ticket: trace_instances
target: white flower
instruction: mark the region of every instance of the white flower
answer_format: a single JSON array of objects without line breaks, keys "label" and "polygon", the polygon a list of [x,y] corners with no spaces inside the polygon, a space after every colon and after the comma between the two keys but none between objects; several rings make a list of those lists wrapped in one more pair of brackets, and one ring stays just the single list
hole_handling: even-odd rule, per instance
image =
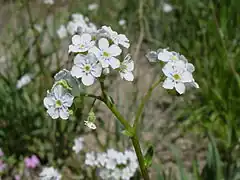
[{"label": "white flower", "polygon": [[163,84],[163,87],[167,89],[171,89],[175,88],[176,90],[179,94],[183,94],[185,91],[185,84],[183,83],[189,83],[194,81],[191,72],[189,72],[186,68],[186,63],[183,61],[179,60],[174,63],[168,63],[164,66],[162,70],[163,72],[167,77]]},{"label": "white flower", "polygon": [[157,53],[158,53],[158,60],[165,62],[169,62],[172,61],[170,62],[177,60],[178,60],[178,55],[180,55],[174,52],[170,52],[166,49],[159,49]]},{"label": "white flower", "polygon": [[40,180],[59,180],[61,179],[61,175],[59,174],[57,170],[52,167],[45,167],[40,174]]},{"label": "white flower", "polygon": [[104,180],[109,180],[111,177],[111,173],[110,175],[111,171],[107,169],[101,169],[99,173],[99,176]]},{"label": "white flower", "polygon": [[60,85],[59,86],[58,84],[54,86],[51,92],[48,92],[47,97],[44,98],[44,105],[47,109],[47,113],[54,119],[60,118],[64,119],[68,119],[69,117],[69,113],[68,108],[72,106],[73,101],[74,97],[69,93]]},{"label": "white flower", "polygon": [[90,34],[82,34],[81,36],[79,35],[74,35],[72,38],[72,43],[73,44],[69,45],[69,52],[85,52],[87,51],[94,46],[95,42],[96,41],[92,41],[92,38]]},{"label": "white flower", "polygon": [[111,169],[112,170],[116,168],[117,163],[115,159],[109,159],[106,161],[106,165],[104,166],[108,169]]},{"label": "white flower", "polygon": [[123,169],[122,172],[122,179],[124,180],[128,180],[134,175],[131,170],[127,167]]},{"label": "white flower", "polygon": [[151,51],[147,53],[146,56],[150,63],[151,62],[157,62],[158,58],[158,56],[157,52],[153,51]]},{"label": "white flower", "polygon": [[43,3],[48,4],[54,4],[54,0],[43,0]]},{"label": "white flower", "polygon": [[120,21],[119,19],[119,24],[120,26],[124,26],[126,24],[126,20],[125,19],[121,19]]},{"label": "white flower", "polygon": [[126,48],[129,48],[130,46],[129,39],[123,34],[119,34],[115,31],[114,31],[110,28],[112,27],[102,26],[102,31],[106,33],[107,37],[108,37],[115,43],[113,44],[119,45],[119,44]]},{"label": "white flower", "polygon": [[32,78],[32,75],[30,74],[26,74],[24,75],[17,81],[16,88],[19,89],[20,89],[31,82]]},{"label": "white flower", "polygon": [[109,41],[107,39],[103,38],[101,38],[98,43],[99,49],[95,46],[91,49],[90,48],[90,52],[93,52],[96,56],[102,65],[103,68],[105,68],[109,67],[109,65],[114,69],[120,67],[120,61],[116,58],[115,57],[121,54],[122,50],[117,45],[113,44],[109,46]]},{"label": "white flower", "polygon": [[67,31],[64,25],[61,25],[57,31],[58,37],[61,39],[65,38],[67,35]]},{"label": "white flower", "polygon": [[97,156],[97,161],[99,165],[104,166],[105,166],[106,163],[108,159],[107,158],[107,154],[105,153],[98,153]]},{"label": "white flower", "polygon": [[34,24],[34,26],[35,30],[36,30],[40,33],[41,33],[43,29],[42,29],[41,25],[37,24]]},{"label": "white flower", "polygon": [[88,121],[84,121],[84,124],[89,128],[95,130],[96,129],[96,125],[92,122]]},{"label": "white flower", "polygon": [[172,11],[173,9],[171,5],[166,3],[164,3],[163,6],[163,11],[166,13],[168,13]]},{"label": "white flower", "polygon": [[93,85],[95,78],[100,77],[102,72],[102,68],[97,59],[95,55],[91,53],[90,53],[85,56],[85,55],[78,54],[74,59],[74,65],[72,68],[71,72],[72,76],[79,78],[81,78],[82,83],[87,86]]},{"label": "white flower", "polygon": [[122,170],[121,170],[117,168],[113,170],[111,174],[111,177],[115,179],[113,180],[120,180],[122,175]]},{"label": "white flower", "polygon": [[76,152],[74,153],[78,153],[83,149],[84,145],[83,144],[84,138],[80,137],[78,139],[77,137],[74,141],[74,145],[72,149]]},{"label": "white flower", "polygon": [[89,152],[91,153],[86,153],[85,162],[86,165],[92,166],[96,166],[98,162],[96,160],[95,153],[93,152]]},{"label": "white flower", "polygon": [[116,158],[117,164],[122,164],[120,165],[124,164],[124,166],[127,162],[127,158],[122,152],[118,152],[118,156]]},{"label": "white flower", "polygon": [[88,5],[88,10],[91,11],[98,9],[99,5],[97,3],[93,3]]},{"label": "white flower", "polygon": [[119,69],[119,72],[122,79],[124,79],[128,81],[133,81],[134,77],[132,72],[134,68],[134,65],[133,60],[132,60],[130,55],[127,55],[124,59],[123,63],[122,61]]}]

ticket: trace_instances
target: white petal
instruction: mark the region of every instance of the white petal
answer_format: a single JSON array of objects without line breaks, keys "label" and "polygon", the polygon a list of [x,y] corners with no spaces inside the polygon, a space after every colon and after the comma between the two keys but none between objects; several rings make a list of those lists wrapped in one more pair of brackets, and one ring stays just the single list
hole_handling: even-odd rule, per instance
[{"label": "white petal", "polygon": [[81,36],[77,35],[75,35],[72,37],[72,41],[73,45],[79,45],[81,42]]},{"label": "white petal", "polygon": [[162,87],[166,89],[173,89],[175,84],[173,80],[169,78],[165,79],[165,81],[163,83]]},{"label": "white petal", "polygon": [[90,34],[83,34],[81,37],[81,41],[84,42],[82,41],[86,42],[90,42],[92,38]]},{"label": "white petal", "polygon": [[89,53],[86,58],[88,61],[88,62],[92,64],[97,63],[98,59],[96,57],[94,53]]},{"label": "white petal", "polygon": [[146,56],[150,63],[151,62],[157,62],[158,56],[156,52],[155,51],[151,51],[147,53]]},{"label": "white petal", "polygon": [[74,59],[74,64],[80,65],[85,62],[85,60],[86,56],[80,54],[76,55],[76,57]]},{"label": "white petal", "polygon": [[122,51],[119,46],[118,46],[114,44],[112,45],[111,45],[107,51],[107,52],[113,56],[117,56],[121,54],[122,52]]},{"label": "white petal", "polygon": [[185,91],[185,85],[182,83],[176,83],[175,86],[176,91],[180,94],[183,94]]},{"label": "white petal", "polygon": [[198,82],[197,84],[194,80],[194,82],[192,82],[192,84],[195,88],[199,88]]},{"label": "white petal", "polygon": [[73,52],[79,52],[79,47],[74,45],[69,45],[69,48],[68,53]]},{"label": "white petal", "polygon": [[95,54],[97,58],[101,55],[101,51],[95,46],[93,47],[89,50],[90,53],[94,53]]},{"label": "white petal", "polygon": [[133,71],[134,69],[134,63],[135,62],[131,61],[127,63],[127,70],[129,71]]},{"label": "white petal", "polygon": [[78,66],[74,65],[72,68],[71,73],[71,75],[78,78],[82,77],[85,73],[83,72],[82,68],[81,68]]},{"label": "white petal", "polygon": [[52,96],[48,96],[44,98],[44,105],[46,108],[50,108],[49,107],[54,105],[55,103],[55,102]]},{"label": "white petal", "polygon": [[59,118],[59,114],[58,109],[52,108],[51,108],[47,110],[47,113],[53,118],[51,119],[55,119]]},{"label": "white petal", "polygon": [[195,71],[195,68],[193,64],[189,63],[187,63],[187,70],[192,73],[193,72]]},{"label": "white petal", "polygon": [[86,73],[82,78],[82,83],[87,86],[89,86],[93,84],[94,82],[94,77],[90,74],[86,75]]},{"label": "white petal", "polygon": [[133,81],[134,79],[133,73],[131,72],[127,72],[123,74],[125,75],[123,77],[128,81]]},{"label": "white petal", "polygon": [[100,58],[99,60],[103,68],[108,68],[109,67],[109,63],[104,59],[106,58]]},{"label": "white petal", "polygon": [[185,72],[181,75],[181,78],[182,82],[192,82],[193,81],[193,77],[191,73],[187,71]]},{"label": "white petal", "polygon": [[66,93],[62,98],[63,106],[66,107],[71,107],[73,102],[74,97],[70,94],[68,93]]},{"label": "white petal", "polygon": [[117,59],[113,57],[109,59],[109,63],[113,69],[119,68],[120,66],[120,61]]},{"label": "white petal", "polygon": [[168,62],[171,54],[169,52],[163,51],[164,52],[160,52],[158,55],[158,59],[164,62]]},{"label": "white petal", "polygon": [[55,95],[56,99],[60,99],[63,94],[64,94],[65,90],[63,87],[64,86],[58,85],[56,85],[53,90],[54,94],[54,97]]},{"label": "white petal", "polygon": [[99,48],[102,50],[108,49],[109,45],[109,41],[105,38],[101,38],[98,43]]},{"label": "white petal", "polygon": [[67,108],[60,108],[59,111],[61,119],[64,119],[65,120],[69,118],[69,113]]},{"label": "white petal", "polygon": [[100,77],[102,72],[102,68],[101,64],[96,64],[94,68],[94,71],[91,72],[94,77]]},{"label": "white petal", "polygon": [[167,63],[162,69],[163,73],[168,77],[171,77],[171,74],[174,70],[171,63]]}]

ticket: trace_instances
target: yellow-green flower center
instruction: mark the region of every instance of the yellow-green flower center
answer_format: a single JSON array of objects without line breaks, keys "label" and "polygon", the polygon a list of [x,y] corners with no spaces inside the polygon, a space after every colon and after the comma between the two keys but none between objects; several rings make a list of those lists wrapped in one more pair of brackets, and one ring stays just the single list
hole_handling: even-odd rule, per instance
[{"label": "yellow-green flower center", "polygon": [[84,48],[84,45],[82,44],[81,43],[80,48]]},{"label": "yellow-green flower center", "polygon": [[62,106],[62,102],[59,100],[57,100],[56,103],[56,107],[61,107]]},{"label": "yellow-green flower center", "polygon": [[175,80],[180,80],[180,76],[178,74],[174,74],[173,76]]},{"label": "yellow-green flower center", "polygon": [[91,68],[90,65],[85,65],[84,70],[88,72],[89,72]]},{"label": "yellow-green flower center", "polygon": [[175,61],[176,59],[177,61],[177,57],[176,56],[172,56],[172,58],[171,59]]},{"label": "yellow-green flower center", "polygon": [[109,57],[109,53],[105,52],[103,52],[103,56],[108,57]]}]

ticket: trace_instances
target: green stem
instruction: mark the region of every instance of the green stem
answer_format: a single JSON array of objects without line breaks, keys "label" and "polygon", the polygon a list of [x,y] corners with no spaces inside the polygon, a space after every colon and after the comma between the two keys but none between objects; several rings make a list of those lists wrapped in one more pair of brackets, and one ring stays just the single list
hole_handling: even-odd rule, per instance
[{"label": "green stem", "polygon": [[144,159],[141,149],[139,142],[139,140],[136,134],[132,137],[131,136],[132,143],[134,147],[136,155],[137,155],[138,160],[142,176],[145,179],[143,180],[147,180],[151,179],[149,177],[148,171],[146,165],[145,167]]},{"label": "green stem", "polygon": [[146,103],[149,99],[151,96],[154,89],[162,82],[162,78],[161,78],[151,86],[148,90],[144,97],[142,98],[141,103],[138,108],[137,111],[136,116],[133,127],[134,129],[134,133],[137,133],[137,127],[139,123],[139,120],[142,114],[144,107]]}]

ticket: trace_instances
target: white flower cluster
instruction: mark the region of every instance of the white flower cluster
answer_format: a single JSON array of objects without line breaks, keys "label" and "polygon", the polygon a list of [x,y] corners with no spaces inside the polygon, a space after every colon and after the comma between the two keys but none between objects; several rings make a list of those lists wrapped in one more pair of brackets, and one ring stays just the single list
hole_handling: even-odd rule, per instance
[{"label": "white flower cluster", "polygon": [[110,149],[103,153],[99,153],[91,152],[86,154],[85,164],[89,166],[98,168],[100,177],[105,180],[128,180],[132,177],[133,177],[138,167],[137,157],[133,151],[127,150],[124,152],[119,152],[113,149]]},{"label": "white flower cluster", "polygon": [[40,176],[40,180],[60,180],[62,176],[61,175],[57,170],[52,167],[45,167],[39,175]]},{"label": "white flower cluster", "polygon": [[77,33],[92,33],[97,31],[97,29],[96,25],[90,22],[88,18],[83,16],[82,14],[76,13],[71,15],[71,21],[68,22],[66,26],[65,25],[61,25],[57,31],[57,33],[60,39],[66,38],[68,34],[73,35]]},{"label": "white flower cluster", "polygon": [[192,75],[195,69],[193,65],[194,64],[188,63],[188,62],[186,58],[178,53],[171,51],[166,50],[168,49],[159,49],[157,52],[153,51],[149,52],[146,56],[149,60],[150,62],[154,62],[161,61],[165,63],[166,63],[162,69],[163,73],[167,77],[164,82],[162,86],[166,89],[174,89],[174,87],[179,94],[183,94],[185,91],[187,85],[192,86],[196,88],[199,88],[199,86],[195,81]]},{"label": "white flower cluster", "polygon": [[104,26],[102,28],[94,32],[88,33],[84,32],[78,35],[74,35],[72,38],[72,43],[69,47],[69,53],[77,53],[74,59],[74,65],[71,71],[72,76],[77,78],[81,78],[82,83],[87,86],[89,86],[93,84],[97,78],[101,76],[103,72],[109,72],[110,71],[109,67],[115,69],[119,72],[122,79],[129,81],[133,81],[134,77],[132,72],[134,68],[134,64],[129,54],[125,58],[122,62],[119,60],[119,56],[122,54],[123,50],[122,48],[129,48],[130,44],[128,39],[124,34],[119,34],[111,29],[110,27]]}]

